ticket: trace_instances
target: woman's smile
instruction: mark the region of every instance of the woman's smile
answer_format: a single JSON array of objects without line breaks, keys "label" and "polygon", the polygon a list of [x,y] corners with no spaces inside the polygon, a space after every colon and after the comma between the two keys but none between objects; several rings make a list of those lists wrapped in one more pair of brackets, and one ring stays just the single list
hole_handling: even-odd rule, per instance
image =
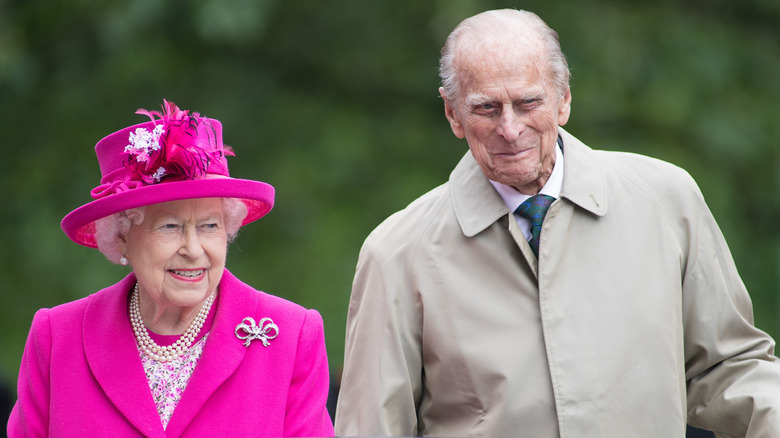
[{"label": "woman's smile", "polygon": [[175,277],[181,280],[186,281],[198,281],[202,279],[206,270],[204,269],[173,269],[168,271],[170,273]]}]

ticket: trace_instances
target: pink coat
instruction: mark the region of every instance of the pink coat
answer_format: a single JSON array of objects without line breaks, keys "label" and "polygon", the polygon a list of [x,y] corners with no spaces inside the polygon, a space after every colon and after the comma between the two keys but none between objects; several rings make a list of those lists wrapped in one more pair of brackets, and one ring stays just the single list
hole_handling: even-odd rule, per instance
[{"label": "pink coat", "polygon": [[[85,298],[36,313],[22,359],[18,385],[19,398],[13,409],[8,425],[8,433],[11,438],[26,436],[106,436],[119,437],[144,435],[149,437],[192,436],[229,437],[284,436],[333,436],[333,426],[326,409],[329,378],[322,319],[318,312],[251,288],[225,270],[221,283],[217,314],[203,354],[165,431],[158,415],[138,352],[128,316],[127,294],[136,279],[131,275],[114,285]],[[235,328],[247,316],[257,321],[268,316],[279,328],[279,335],[266,347],[256,339],[247,348],[235,333]]]}]

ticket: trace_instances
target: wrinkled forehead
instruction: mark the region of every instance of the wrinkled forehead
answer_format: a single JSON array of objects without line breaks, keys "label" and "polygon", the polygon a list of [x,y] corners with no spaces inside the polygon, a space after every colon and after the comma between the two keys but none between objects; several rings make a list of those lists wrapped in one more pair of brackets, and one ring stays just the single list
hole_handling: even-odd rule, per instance
[{"label": "wrinkled forehead", "polygon": [[520,23],[515,21],[495,20],[483,20],[466,26],[459,32],[455,42],[455,51],[456,61],[462,59],[467,60],[473,57],[483,55],[497,56],[501,55],[516,56],[527,56],[540,55],[545,51],[544,47],[542,29],[532,23]]},{"label": "wrinkled forehead", "polygon": [[517,49],[510,46],[507,50],[478,50],[465,55],[457,65],[457,74],[459,79],[461,91],[465,93],[482,92],[489,88],[532,88],[543,90],[551,85],[549,70],[546,60],[537,52]]},{"label": "wrinkled forehead", "polygon": [[454,64],[458,76],[463,87],[486,80],[490,81],[501,78],[514,81],[520,80],[524,77],[546,77],[549,69],[545,54],[544,46],[537,34],[524,29],[509,29],[506,34],[497,32],[493,30],[481,36],[473,32],[461,36],[455,53]]}]

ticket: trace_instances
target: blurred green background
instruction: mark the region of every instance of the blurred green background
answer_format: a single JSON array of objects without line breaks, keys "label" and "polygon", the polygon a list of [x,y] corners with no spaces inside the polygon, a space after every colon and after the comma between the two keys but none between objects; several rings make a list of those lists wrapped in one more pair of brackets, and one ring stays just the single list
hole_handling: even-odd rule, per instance
[{"label": "blurred green background", "polygon": [[780,2],[773,0],[487,1],[363,0],[138,0],[116,1],[80,0],[0,0],[0,190],[5,197],[0,218],[2,245],[0,251],[0,378],[14,382],[33,312],[84,296],[119,280],[128,270],[107,262],[99,252],[70,243],[58,226],[64,214],[87,201],[100,176],[93,148],[102,136],[147,119],[134,113],[137,108],[158,109],[164,98],[223,122],[225,143],[233,146],[238,156],[230,159],[231,175],[271,182],[277,189],[277,205],[266,218],[244,229],[229,251],[228,266],[244,282],[318,310],[323,314],[331,368],[336,374],[342,362],[346,311],[357,255],[363,239],[381,220],[445,180],[467,146],[451,134],[437,91],[438,52],[448,32],[463,18],[486,9],[512,7],[533,10],[558,31],[572,70],[573,111],[567,129],[593,148],[633,151],[661,158],[686,168],[697,180],[732,249],[733,255],[753,298],[757,325],[775,336],[779,335],[780,209]]}]

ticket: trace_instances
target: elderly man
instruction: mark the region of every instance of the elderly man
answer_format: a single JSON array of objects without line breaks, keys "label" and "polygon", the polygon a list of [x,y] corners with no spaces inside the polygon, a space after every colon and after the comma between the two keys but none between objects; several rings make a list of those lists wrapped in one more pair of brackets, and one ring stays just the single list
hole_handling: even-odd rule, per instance
[{"label": "elderly man", "polygon": [[463,21],[448,38],[442,51],[440,92],[453,133],[467,141],[469,149],[446,182],[385,221],[367,238],[361,251],[349,307],[344,372],[336,419],[337,435],[359,436],[612,437],[683,437],[688,422],[727,437],[780,437],[780,364],[773,354],[774,340],[753,326],[751,303],[722,235],[691,176],[671,164],[632,154],[592,150],[559,126],[566,125],[571,109],[568,68],[555,32],[533,13],[503,9],[483,13]]}]

